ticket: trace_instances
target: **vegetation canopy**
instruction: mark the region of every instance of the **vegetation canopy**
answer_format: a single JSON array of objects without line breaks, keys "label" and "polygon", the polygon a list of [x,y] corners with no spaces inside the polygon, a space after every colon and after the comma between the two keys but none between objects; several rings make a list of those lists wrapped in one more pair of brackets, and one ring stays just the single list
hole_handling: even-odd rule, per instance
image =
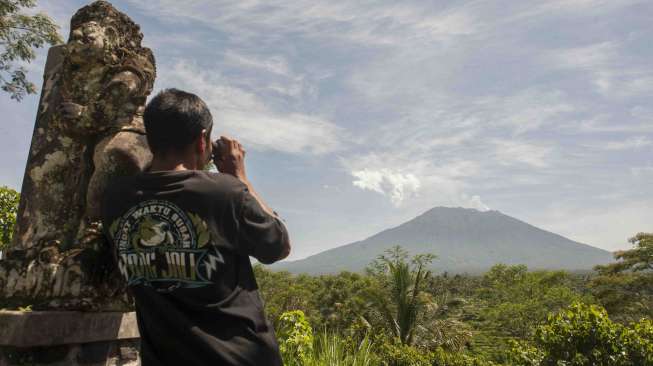
[{"label": "vegetation canopy", "polygon": [[411,256],[400,246],[391,247],[369,264],[364,274],[346,272],[330,275],[311,276],[269,271],[258,265],[255,269],[268,314],[275,324],[286,365],[357,365],[410,366],[433,365],[464,366],[512,365],[518,366],[591,366],[653,366],[653,327],[650,315],[651,301],[650,256],[651,234],[639,234],[631,240],[633,249],[616,253],[614,263],[600,267],[593,273],[572,273],[564,271],[530,271],[526,266],[497,264],[483,275],[451,275],[445,272],[437,274],[427,269],[435,256],[431,254]]},{"label": "vegetation canopy", "polygon": [[19,101],[23,99],[26,94],[36,94],[36,86],[27,79],[27,70],[22,64],[32,62],[36,56],[35,49],[48,45],[55,45],[63,42],[58,32],[58,26],[44,13],[29,14],[26,10],[36,7],[36,0],[0,0],[0,88],[10,94],[11,98]]}]

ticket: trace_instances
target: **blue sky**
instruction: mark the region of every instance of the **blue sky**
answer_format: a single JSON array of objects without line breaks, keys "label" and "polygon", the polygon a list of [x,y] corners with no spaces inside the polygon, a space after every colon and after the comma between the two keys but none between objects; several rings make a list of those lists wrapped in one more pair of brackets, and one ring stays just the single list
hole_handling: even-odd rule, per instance
[{"label": "blue sky", "polygon": [[[363,238],[403,222],[436,205],[496,210],[579,241],[610,250],[628,248],[627,238],[640,231],[653,231],[653,21],[653,2],[629,0],[466,1],[379,1],[249,0],[227,1],[128,0],[112,2],[141,25],[145,44],[155,52],[158,75],[154,91],[173,86],[196,93],[208,102],[215,119],[214,133],[239,137],[248,150],[248,172],[261,195],[286,219],[294,244],[291,258],[296,259]],[[0,106],[4,116],[0,129],[0,184],[20,187],[39,97],[33,95],[19,104],[0,94]],[[66,39],[70,17],[85,1],[41,0],[38,5],[58,22]],[[44,51],[29,67],[32,80],[40,86]]]}]

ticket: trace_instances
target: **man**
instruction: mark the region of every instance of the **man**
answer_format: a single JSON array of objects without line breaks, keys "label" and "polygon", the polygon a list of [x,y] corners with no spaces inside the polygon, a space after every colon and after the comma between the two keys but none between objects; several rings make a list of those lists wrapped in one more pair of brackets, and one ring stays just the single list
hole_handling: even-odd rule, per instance
[{"label": "man", "polygon": [[128,282],[128,287],[135,300],[141,343],[142,365],[282,365],[273,328],[266,319],[249,258],[250,255],[266,265],[284,258],[290,253],[288,233],[279,217],[260,198],[247,178],[244,161],[245,151],[238,141],[223,136],[216,145],[220,147],[213,160],[221,173],[213,173],[202,170],[212,158],[214,150],[211,141],[212,117],[205,103],[195,95],[175,89],[166,89],[149,102],[143,115],[148,144],[153,154],[152,166],[143,173],[114,181],[104,194],[102,206],[102,221],[117,257],[118,269]]}]

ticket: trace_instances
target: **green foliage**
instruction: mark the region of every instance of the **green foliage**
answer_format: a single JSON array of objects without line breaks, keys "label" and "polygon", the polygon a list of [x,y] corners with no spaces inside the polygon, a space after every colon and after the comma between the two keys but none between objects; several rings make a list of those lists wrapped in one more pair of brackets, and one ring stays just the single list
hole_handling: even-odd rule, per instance
[{"label": "green foliage", "polygon": [[325,327],[334,331],[347,332],[366,332],[369,325],[362,316],[368,312],[368,303],[367,299],[364,295],[368,289],[372,286],[372,279],[366,276],[349,272],[343,272],[336,275],[323,275],[315,278],[316,283],[313,288],[314,305],[318,312],[320,321],[320,327]]},{"label": "green foliage", "polygon": [[543,365],[554,364],[562,360],[570,362],[574,365],[609,365],[623,362],[619,344],[620,328],[612,323],[604,310],[596,306],[588,306],[578,303],[556,315],[549,317],[548,322],[536,330],[536,341],[544,350]]},{"label": "green foliage", "polygon": [[436,257],[430,254],[424,255],[416,255],[409,262],[407,253],[397,246],[380,255],[368,268],[367,273],[374,280],[364,296],[369,300],[370,310],[366,315],[370,324],[379,329],[383,329],[387,336],[398,339],[400,343],[407,345],[417,345],[424,348],[433,349],[442,346],[454,350],[462,349],[471,335],[464,325],[453,319],[442,319],[444,314],[442,304],[438,304],[434,296],[427,291],[433,274],[425,268]]},{"label": "green foliage", "polygon": [[384,342],[381,344],[379,352],[384,366],[430,366],[433,361],[433,356],[432,352],[420,350],[414,347],[401,343],[398,338],[393,342]]},{"label": "green foliage", "polygon": [[310,358],[305,362],[305,366],[366,366],[379,365],[380,361],[374,352],[372,343],[366,335],[359,343],[355,343],[334,333],[328,333],[325,329],[319,336],[315,338],[314,351]]},{"label": "green foliage", "polygon": [[19,101],[27,94],[36,93],[36,86],[27,80],[25,67],[15,65],[16,63],[32,61],[35,57],[34,49],[42,47],[47,44],[51,45],[60,44],[62,40],[58,33],[58,26],[46,15],[42,13],[31,15],[24,13],[25,8],[32,8],[36,6],[36,0],[0,0],[0,87],[6,92],[10,93],[12,99]]},{"label": "green foliage", "polygon": [[277,272],[265,270],[262,265],[256,265],[254,268],[255,275],[260,288],[261,295],[265,301],[265,308],[267,316],[272,319],[274,327],[278,329],[279,325],[279,319],[283,313],[295,310],[304,310],[313,324],[318,324],[318,319],[310,318],[316,316],[316,312],[311,302],[312,298],[312,291],[314,287],[314,279],[309,276],[295,276],[287,272]]},{"label": "green foliage", "polygon": [[20,194],[16,191],[3,185],[0,189],[0,251],[11,242],[13,234],[14,227],[16,220],[17,211],[20,198]]},{"label": "green foliage", "polygon": [[442,349],[438,349],[433,354],[433,358],[432,365],[435,366],[492,366],[497,365],[492,362],[486,360],[481,357],[476,356],[470,356],[465,354],[459,353],[453,353],[447,352]]},{"label": "green foliage", "polygon": [[506,362],[506,358],[515,340],[530,339],[536,326],[546,320],[549,313],[558,311],[576,301],[593,302],[590,296],[583,292],[587,281],[584,277],[570,274],[563,271],[530,271],[523,265],[511,266],[500,264],[492,267],[481,279],[470,302],[466,307],[464,319],[474,327],[475,333],[469,348],[473,352],[495,362]]},{"label": "green foliage", "polygon": [[653,365],[653,321],[650,319],[642,319],[636,323],[632,323],[632,327],[626,331],[623,340],[625,347],[633,365]]},{"label": "green foliage", "polygon": [[318,336],[314,338],[312,328],[306,319],[302,311],[297,310],[282,314],[279,320],[280,327],[277,333],[280,344],[280,350],[286,366],[365,366],[376,365],[380,362],[373,352],[373,345],[368,336],[364,337],[359,343],[350,338],[344,338],[337,334],[324,331]]},{"label": "green foliage", "polygon": [[379,350],[382,361],[381,365],[386,366],[494,366],[495,364],[482,358],[468,355],[458,352],[449,352],[441,348],[430,351],[403,344],[397,338],[393,341],[388,341],[381,343]]},{"label": "green foliage", "polygon": [[528,337],[535,326],[546,319],[547,315],[565,307],[576,301],[590,301],[592,300],[574,290],[572,276],[563,271],[542,271],[528,272],[527,266],[509,266],[501,264],[493,267],[483,276],[483,287],[479,289],[479,297],[485,301],[482,312],[483,317],[490,322],[490,326],[510,336],[522,338]]},{"label": "green foliage", "polygon": [[545,353],[533,345],[529,342],[525,341],[510,340],[510,345],[511,347],[508,354],[509,364],[517,366],[537,366],[541,365]]},{"label": "green foliage", "polygon": [[617,262],[595,268],[599,275],[592,281],[591,286],[594,295],[615,319],[624,322],[635,321],[643,317],[653,317],[653,234],[641,233],[628,240],[635,246],[630,250],[615,252]]},{"label": "green foliage", "polygon": [[304,365],[309,359],[313,352],[313,339],[312,328],[306,319],[304,313],[300,310],[283,313],[279,319],[279,323],[278,336],[281,341],[279,346],[282,357],[286,366],[299,365]]},{"label": "green foliage", "polygon": [[424,268],[433,260],[434,255],[420,255],[413,257],[412,262],[407,261],[408,254],[398,246],[395,246],[371,264],[367,271],[377,280],[376,286],[368,295],[375,309],[383,320],[387,329],[392,336],[396,337],[404,344],[409,345],[413,343],[419,319],[425,311],[430,302],[425,293],[426,280],[432,274]]},{"label": "green foliage", "polygon": [[575,303],[566,309],[554,315],[550,315],[545,323],[537,328],[534,339],[534,347],[523,343],[514,345],[512,359],[514,364],[531,366],[646,366],[653,365],[653,328],[650,320],[643,320],[630,328],[611,321],[605,309],[595,305],[588,305],[580,303]]},{"label": "green foliage", "polygon": [[597,266],[596,269],[599,273],[603,274],[616,273],[621,273],[628,270],[635,272],[649,271],[653,270],[653,234],[649,233],[639,233],[634,237],[629,239],[629,242],[635,247],[631,250],[619,251],[615,253],[615,257],[619,262],[603,266]]},{"label": "green foliage", "polygon": [[[653,328],[650,317],[641,317],[627,326],[623,316],[625,309],[617,305],[607,311],[592,305],[596,300],[590,293],[589,284],[602,276],[614,279],[646,278],[648,271],[627,269],[613,273],[602,272],[596,278],[559,271],[530,271],[524,266],[497,265],[483,276],[447,275],[433,275],[424,269],[429,258],[421,257],[411,260],[403,250],[397,247],[372,263],[365,274],[344,272],[332,275],[311,276],[269,271],[260,266],[254,268],[265,302],[267,315],[277,317],[275,324],[286,363],[291,366],[344,365],[352,364],[388,366],[409,365],[486,366],[490,365],[549,366],[612,365],[616,366],[651,365]],[[310,327],[323,330],[313,337]],[[648,239],[639,235],[639,241],[646,245]],[[614,286],[621,290],[621,283],[615,281]],[[295,310],[301,310],[305,316],[298,316]]]}]

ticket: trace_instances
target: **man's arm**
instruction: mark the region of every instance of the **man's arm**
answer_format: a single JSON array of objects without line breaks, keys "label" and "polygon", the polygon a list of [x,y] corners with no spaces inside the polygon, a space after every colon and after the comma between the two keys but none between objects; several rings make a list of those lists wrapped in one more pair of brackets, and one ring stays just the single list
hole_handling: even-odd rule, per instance
[{"label": "man's arm", "polygon": [[278,217],[267,213],[253,195],[243,186],[239,207],[237,243],[238,248],[247,254],[252,256],[262,263],[267,264],[273,263],[287,257],[290,249],[289,236],[287,231],[284,225]]},{"label": "man's arm", "polygon": [[[248,188],[245,194],[253,198],[254,202],[246,196],[243,202],[244,207],[243,219],[252,229],[254,237],[259,234],[262,238],[250,237],[249,241],[261,241],[260,246],[257,242],[251,250],[253,256],[263,263],[268,264],[286,258],[290,253],[291,247],[289,237],[285,226],[275,211],[270,208],[256,191],[246,175],[244,160],[246,152],[240,143],[236,140],[221,136],[221,144],[217,145],[223,149],[214,153],[214,163],[220,172],[232,175],[241,181]],[[274,243],[280,245],[278,255],[270,255],[270,251],[276,252]],[[264,215],[269,215],[269,218],[263,217],[256,206],[260,207]],[[275,231],[274,235],[269,231]]]},{"label": "man's arm", "polygon": [[278,214],[273,210],[264,202],[260,196],[254,189],[250,182],[244,182],[248,188],[249,192],[256,200],[263,210],[268,214],[272,216],[277,220],[279,225],[281,225],[286,232],[285,239],[283,243],[283,250],[281,256],[278,260],[286,259],[290,253],[291,247],[289,238],[284,224]]}]

